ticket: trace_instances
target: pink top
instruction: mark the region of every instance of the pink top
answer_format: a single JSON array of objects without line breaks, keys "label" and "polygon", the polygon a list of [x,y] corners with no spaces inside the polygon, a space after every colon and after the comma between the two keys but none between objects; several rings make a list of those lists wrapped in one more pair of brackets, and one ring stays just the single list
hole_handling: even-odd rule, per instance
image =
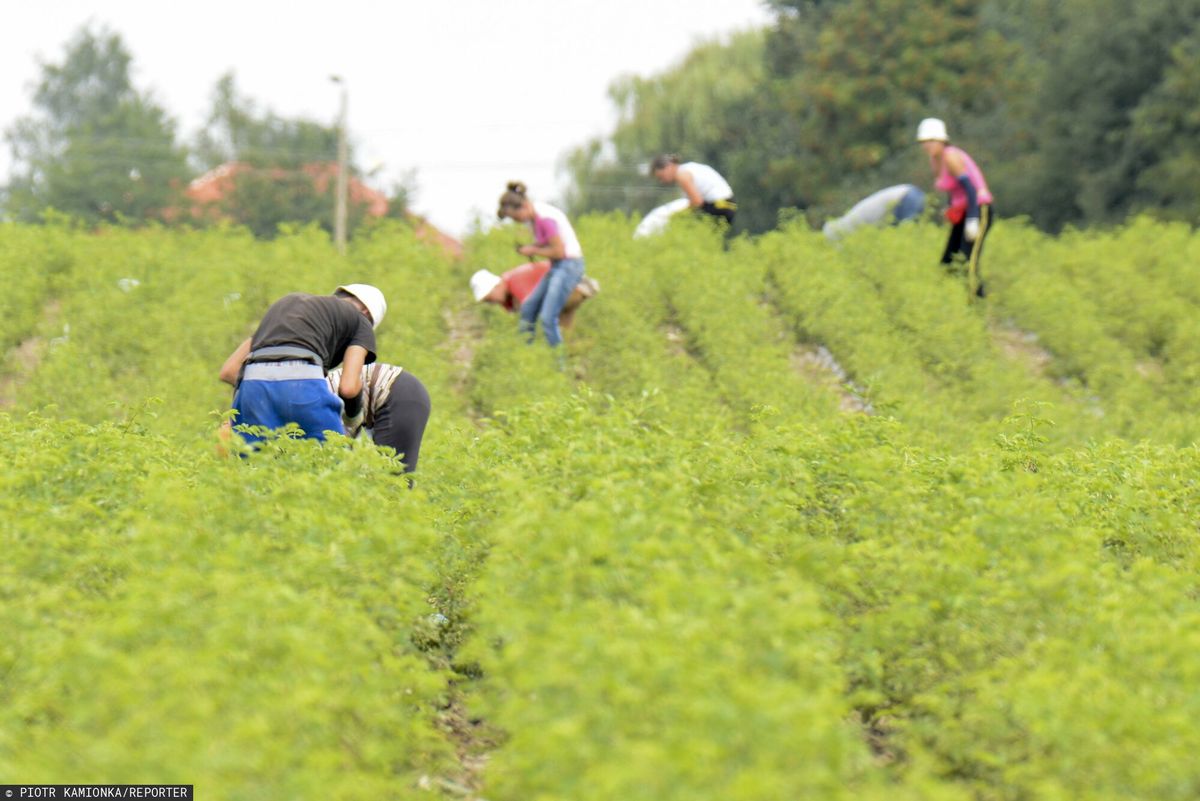
[{"label": "pink top", "polygon": [[532,224],[535,241],[538,246],[544,246],[554,237],[559,235],[559,230],[557,224],[553,219],[546,217],[536,217]]},{"label": "pink top", "polygon": [[[960,207],[965,210],[969,204],[965,191],[959,183],[956,176],[951,175],[945,164],[945,153],[956,151],[962,159],[967,175],[973,183],[976,191],[977,201],[980,205],[991,204],[993,199],[982,172],[970,156],[960,148],[948,145],[943,152],[941,171],[935,182],[935,188],[949,193],[951,208]],[[931,164],[936,170],[936,164],[931,158]]]}]

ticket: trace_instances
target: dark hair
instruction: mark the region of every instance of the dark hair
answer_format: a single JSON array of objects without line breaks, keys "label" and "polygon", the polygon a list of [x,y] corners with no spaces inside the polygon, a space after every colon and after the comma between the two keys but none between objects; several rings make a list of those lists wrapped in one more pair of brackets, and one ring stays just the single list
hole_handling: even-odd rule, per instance
[{"label": "dark hair", "polygon": [[498,219],[504,219],[506,215],[506,210],[519,208],[525,204],[528,200],[526,196],[527,189],[524,183],[519,181],[511,181],[507,183],[506,191],[500,197],[497,215]]},{"label": "dark hair", "polygon": [[652,174],[667,167],[669,164],[681,164],[679,156],[672,154],[662,154],[653,159],[650,166],[650,170]]}]

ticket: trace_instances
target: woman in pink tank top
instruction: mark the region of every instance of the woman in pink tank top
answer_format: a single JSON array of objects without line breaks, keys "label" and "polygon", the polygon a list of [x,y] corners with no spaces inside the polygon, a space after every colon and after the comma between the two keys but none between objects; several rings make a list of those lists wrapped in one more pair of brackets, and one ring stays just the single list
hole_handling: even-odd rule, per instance
[{"label": "woman in pink tank top", "polygon": [[935,118],[926,118],[918,126],[917,139],[928,156],[935,179],[934,188],[948,193],[950,202],[945,215],[953,225],[941,262],[948,265],[954,263],[956,257],[967,263],[969,289],[975,296],[984,297],[985,291],[979,265],[985,239],[993,221],[992,205],[993,198],[982,172],[970,155],[960,148],[951,145],[944,122]]}]

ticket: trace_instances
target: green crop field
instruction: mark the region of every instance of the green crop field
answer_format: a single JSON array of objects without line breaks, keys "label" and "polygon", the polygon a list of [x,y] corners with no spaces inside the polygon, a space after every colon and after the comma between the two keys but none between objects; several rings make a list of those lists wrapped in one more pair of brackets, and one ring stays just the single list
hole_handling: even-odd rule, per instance
[{"label": "green crop field", "polygon": [[[0,226],[0,459],[0,777],[20,782],[191,782],[199,799],[777,800],[781,799],[1188,800],[1200,797],[1200,372],[1200,238],[1187,227],[1137,219],[1118,229],[1049,236],[1007,219],[988,240],[986,302],[968,302],[963,280],[934,265],[946,231],[926,225],[863,232],[835,247],[801,225],[729,243],[699,224],[634,241],[632,221],[616,216],[583,218],[577,228],[602,293],[579,311],[562,371],[543,343],[524,345],[509,314],[471,303],[466,280],[474,269],[513,267],[511,232],[476,236],[459,262],[421,244],[401,225],[363,234],[339,257],[318,229],[293,230],[268,243],[239,231]],[[215,433],[231,399],[216,370],[274,299],[290,291],[326,292],[349,280],[378,284],[390,300],[379,357],[409,369],[429,387],[435,407],[411,491],[390,456],[365,443],[276,440],[248,460],[220,456]]]}]

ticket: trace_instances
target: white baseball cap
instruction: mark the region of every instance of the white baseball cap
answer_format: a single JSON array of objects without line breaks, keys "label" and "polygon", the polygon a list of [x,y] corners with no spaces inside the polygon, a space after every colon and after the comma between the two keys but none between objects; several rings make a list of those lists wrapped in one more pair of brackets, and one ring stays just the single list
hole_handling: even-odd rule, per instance
[{"label": "white baseball cap", "polygon": [[382,291],[372,285],[362,284],[349,284],[336,287],[336,291],[343,291],[353,296],[365,305],[371,317],[373,328],[378,328],[386,313],[387,307],[386,300]]},{"label": "white baseball cap", "polygon": [[470,283],[470,288],[475,298],[476,302],[482,302],[487,295],[498,285],[501,283],[502,279],[498,276],[486,269],[480,269],[471,276]]},{"label": "white baseball cap", "polygon": [[934,141],[950,142],[945,124],[941,119],[935,118],[927,118],[922,120],[919,124],[916,137],[918,142]]}]

